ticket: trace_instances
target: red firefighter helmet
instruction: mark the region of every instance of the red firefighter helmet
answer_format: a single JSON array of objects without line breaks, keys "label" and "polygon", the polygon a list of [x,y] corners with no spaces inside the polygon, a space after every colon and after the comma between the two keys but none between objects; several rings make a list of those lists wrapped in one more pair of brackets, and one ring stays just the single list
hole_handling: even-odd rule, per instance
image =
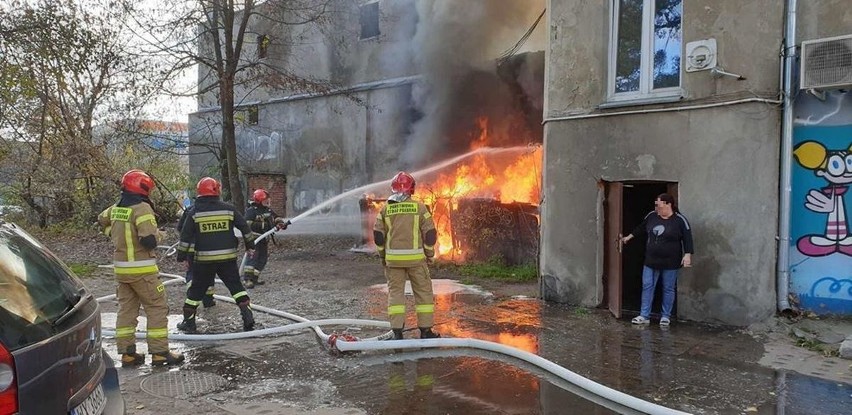
[{"label": "red firefighter helmet", "polygon": [[394,193],[403,193],[409,195],[413,195],[416,183],[414,178],[410,174],[401,171],[394,176],[391,183],[391,188]]},{"label": "red firefighter helmet", "polygon": [[149,196],[151,190],[155,189],[155,184],[152,178],[142,170],[132,169],[124,174],[121,181],[121,188],[128,192],[141,195],[147,197]]},{"label": "red firefighter helmet", "polygon": [[197,187],[197,196],[220,196],[221,192],[221,187],[220,183],[216,180],[210,177],[204,177],[198,182]]},{"label": "red firefighter helmet", "polygon": [[267,191],[263,189],[258,189],[253,192],[251,199],[255,202],[258,203],[262,203],[267,200],[269,199],[269,195]]}]

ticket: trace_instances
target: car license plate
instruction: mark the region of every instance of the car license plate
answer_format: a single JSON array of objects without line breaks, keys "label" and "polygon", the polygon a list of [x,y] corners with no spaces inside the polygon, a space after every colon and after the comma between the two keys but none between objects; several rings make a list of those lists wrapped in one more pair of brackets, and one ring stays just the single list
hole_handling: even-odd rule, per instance
[{"label": "car license plate", "polygon": [[103,413],[106,405],[106,397],[102,386],[100,383],[89,396],[79,405],[71,410],[71,415],[99,415]]}]

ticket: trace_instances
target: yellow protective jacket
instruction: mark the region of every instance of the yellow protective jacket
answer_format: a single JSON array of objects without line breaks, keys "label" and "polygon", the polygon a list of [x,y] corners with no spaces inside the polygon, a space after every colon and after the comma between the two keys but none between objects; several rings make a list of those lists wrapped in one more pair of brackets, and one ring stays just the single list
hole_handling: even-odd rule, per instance
[{"label": "yellow protective jacket", "polygon": [[115,247],[114,260],[114,271],[117,277],[132,277],[159,273],[156,261],[155,248],[151,249],[145,247],[140,243],[140,239],[151,236],[157,238],[157,224],[153,210],[149,204],[141,201],[128,206],[117,206],[123,203],[108,207],[98,216],[98,221],[106,235],[111,237]]},{"label": "yellow protective jacket", "polygon": [[426,258],[434,257],[434,248],[436,233],[432,216],[425,204],[410,199],[402,202],[388,202],[380,211],[375,222],[374,233],[378,252],[384,259],[388,267],[412,267],[425,263]]}]

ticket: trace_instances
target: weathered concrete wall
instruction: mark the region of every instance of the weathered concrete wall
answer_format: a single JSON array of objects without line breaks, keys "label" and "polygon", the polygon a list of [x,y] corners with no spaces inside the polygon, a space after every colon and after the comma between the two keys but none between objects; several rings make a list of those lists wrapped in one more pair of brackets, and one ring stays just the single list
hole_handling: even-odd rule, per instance
[{"label": "weathered concrete wall", "polygon": [[779,85],[779,50],[783,33],[783,5],[771,0],[744,2],[733,0],[684,2],[682,43],[715,37],[719,46],[718,66],[748,78],[742,82],[729,77],[713,77],[709,72],[681,73],[682,101],[675,104],[634,106],[603,110],[596,107],[606,102],[610,9],[593,2],[550,0],[550,37],[547,60],[545,113],[547,118],[563,118],[577,115],[622,112],[629,114],[547,121],[545,133],[544,202],[542,209],[542,244],[541,265],[543,296],[549,300],[594,306],[603,302],[603,218],[601,181],[649,180],[679,182],[680,208],[693,224],[696,247],[693,268],[682,271],[678,289],[678,315],[687,319],[742,325],[764,318],[774,311],[776,235],[777,230],[780,111],[776,106],[756,102],[673,112],[639,112],[675,106],[694,106],[759,97],[769,99],[777,97]]},{"label": "weathered concrete wall", "polygon": [[852,34],[852,8],[847,0],[808,0],[798,2],[797,19],[797,38],[798,42],[828,37],[832,37]]},{"label": "weathered concrete wall", "polygon": [[[346,190],[389,177],[401,167],[397,162],[403,140],[411,126],[411,82],[399,81],[389,85],[374,85],[389,80],[398,80],[414,74],[410,41],[416,27],[417,18],[413,0],[380,1],[379,37],[360,40],[359,5],[364,2],[353,0],[334,0],[320,24],[283,25],[259,18],[254,18],[244,51],[246,61],[256,60],[256,33],[269,36],[268,56],[262,61],[288,73],[323,82],[325,86],[314,91],[301,85],[294,88],[259,86],[255,83],[237,87],[238,119],[236,135],[241,173],[269,173],[286,175],[288,189],[286,215],[298,214]],[[190,116],[190,141],[194,144],[190,162],[193,176],[218,175],[216,161],[207,145],[212,141],[217,149],[221,130],[215,97],[211,93],[199,98],[199,112]],[[258,124],[248,124],[244,111],[250,104],[258,107]],[[309,98],[292,96],[307,91],[323,95]],[[206,74],[201,70],[199,80],[205,79]]]},{"label": "weathered concrete wall", "polygon": [[[344,191],[377,181],[386,180],[399,169],[396,158],[401,151],[402,137],[410,126],[408,111],[410,99],[410,84],[398,87],[379,89],[348,95],[335,95],[267,104],[259,107],[259,123],[255,125],[241,125],[237,132],[239,157],[242,173],[268,173],[283,174],[287,177],[288,193],[287,215],[298,214]],[[195,154],[191,163],[194,175],[202,175],[213,163],[209,154]],[[202,114],[195,114],[190,122],[202,126]],[[196,145],[194,153],[200,153],[200,148]],[[215,125],[215,116],[210,122]]]},{"label": "weathered concrete wall", "polygon": [[[674,181],[679,183],[680,209],[692,223],[696,249],[693,269],[682,270],[678,290],[678,313],[681,318],[737,324],[747,324],[772,314],[774,303],[775,235],[777,216],[778,135],[766,133],[778,130],[779,114],[760,103],[731,108],[724,107],[710,110],[600,118],[592,120],[548,124],[546,136],[545,199],[542,217],[542,273],[548,299],[594,306],[602,301],[600,282],[603,270],[603,243],[599,180],[610,181],[643,180]],[[758,118],[746,117],[745,113],[764,114]]]},{"label": "weathered concrete wall", "polygon": [[[417,14],[413,0],[379,0],[379,37],[360,39],[359,5],[366,2],[358,0],[332,0],[318,22],[299,25],[284,25],[259,16],[264,14],[263,5],[258,6],[259,14],[252,18],[243,51],[244,66],[254,61],[275,67],[282,72],[318,82],[328,88],[344,88],[368,82],[415,75],[411,43],[417,24]],[[274,87],[258,87],[256,82],[236,86],[237,103],[258,103],[306,91],[306,84],[279,84]],[[258,35],[266,35],[269,39],[267,58],[257,59]],[[218,106],[215,96],[212,91],[199,99],[199,108]],[[199,68],[199,80],[203,82],[210,79],[205,68]]]},{"label": "weathered concrete wall", "polygon": [[[682,71],[681,80],[686,100],[694,100],[731,94],[754,93],[776,93],[779,87],[779,52],[783,35],[783,6],[772,0],[760,0],[745,2],[734,0],[694,0],[685,2],[683,14],[683,44],[693,41],[711,38],[717,39],[719,66],[747,77],[745,81],[736,81],[729,77],[714,78],[708,71],[689,73]],[[610,10],[599,3],[571,0],[550,0],[549,5],[550,40],[547,55],[545,113],[550,116],[589,112],[606,101],[609,44]]]}]

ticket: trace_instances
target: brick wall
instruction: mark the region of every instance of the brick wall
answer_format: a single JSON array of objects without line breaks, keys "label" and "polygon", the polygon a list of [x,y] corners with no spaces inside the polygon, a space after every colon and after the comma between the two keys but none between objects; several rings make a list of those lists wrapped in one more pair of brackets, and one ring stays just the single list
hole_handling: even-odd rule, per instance
[{"label": "brick wall", "polygon": [[267,191],[270,195],[271,199],[271,203],[270,207],[279,215],[283,217],[287,217],[286,206],[286,177],[283,175],[257,174],[250,174],[248,177],[248,193],[247,200],[249,200],[253,192],[257,189],[261,188]]}]

